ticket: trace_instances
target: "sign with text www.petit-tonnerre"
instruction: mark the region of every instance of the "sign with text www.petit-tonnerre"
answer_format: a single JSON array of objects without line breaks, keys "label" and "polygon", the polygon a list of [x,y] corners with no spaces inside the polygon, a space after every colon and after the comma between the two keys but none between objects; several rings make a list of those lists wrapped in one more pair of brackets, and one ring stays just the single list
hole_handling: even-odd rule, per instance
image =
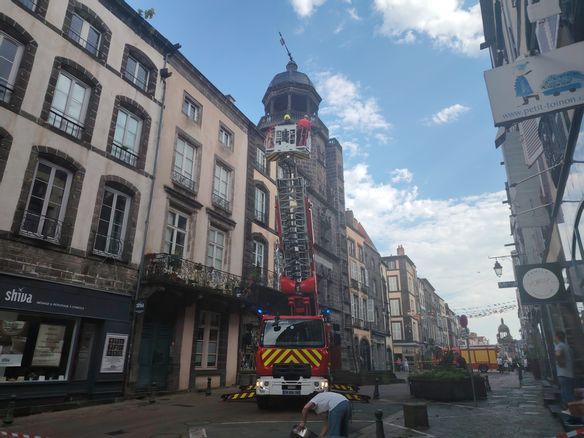
[{"label": "sign with text www.petit-tonnerre", "polygon": [[513,63],[489,70],[484,73],[495,126],[506,126],[521,120],[537,117],[547,113],[576,107],[584,105],[584,41],[534,56],[519,58]]}]

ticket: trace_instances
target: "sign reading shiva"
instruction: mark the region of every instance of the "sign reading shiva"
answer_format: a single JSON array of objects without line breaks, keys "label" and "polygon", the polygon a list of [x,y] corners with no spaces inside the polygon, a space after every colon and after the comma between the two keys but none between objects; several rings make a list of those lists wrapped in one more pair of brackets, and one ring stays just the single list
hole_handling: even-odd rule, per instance
[{"label": "sign reading shiva", "polygon": [[521,120],[537,117],[543,114],[584,105],[584,42],[579,42],[544,54],[517,59],[515,63],[496,68],[485,72],[485,78],[495,126],[506,126]]}]

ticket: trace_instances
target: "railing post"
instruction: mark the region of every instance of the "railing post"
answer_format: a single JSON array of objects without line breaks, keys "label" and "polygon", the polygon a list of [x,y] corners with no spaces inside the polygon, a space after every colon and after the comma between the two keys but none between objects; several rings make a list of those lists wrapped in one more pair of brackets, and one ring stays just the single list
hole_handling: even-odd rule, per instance
[{"label": "railing post", "polygon": [[373,399],[375,400],[379,400],[380,395],[379,392],[379,378],[376,378],[375,381],[375,386],[373,395]]},{"label": "railing post", "polygon": [[376,410],[375,414],[376,422],[376,438],[385,438],[384,428],[382,418],[383,418],[383,414],[382,410]]},{"label": "railing post", "polygon": [[208,377],[207,380],[207,387],[205,395],[208,396],[212,395],[211,394],[211,381],[212,381],[211,377]]},{"label": "railing post", "polygon": [[6,425],[10,425],[13,423],[14,419],[14,411],[16,403],[16,395],[13,394],[6,410],[5,415],[3,419],[3,424]]}]

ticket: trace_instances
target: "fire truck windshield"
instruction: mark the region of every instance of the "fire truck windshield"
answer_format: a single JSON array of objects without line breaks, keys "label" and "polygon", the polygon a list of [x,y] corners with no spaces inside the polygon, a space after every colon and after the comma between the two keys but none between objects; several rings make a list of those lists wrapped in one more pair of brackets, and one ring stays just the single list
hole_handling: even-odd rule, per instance
[{"label": "fire truck windshield", "polygon": [[324,328],[322,320],[317,319],[303,320],[296,319],[292,320],[280,319],[277,324],[273,321],[266,321],[262,335],[262,340],[261,345],[265,347],[320,347],[324,346]]}]

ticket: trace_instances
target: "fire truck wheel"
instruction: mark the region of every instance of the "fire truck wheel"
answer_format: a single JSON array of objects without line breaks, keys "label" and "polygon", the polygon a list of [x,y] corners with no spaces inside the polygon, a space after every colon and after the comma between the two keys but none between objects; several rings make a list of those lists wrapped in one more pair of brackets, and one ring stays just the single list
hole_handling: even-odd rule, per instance
[{"label": "fire truck wheel", "polygon": [[488,366],[483,364],[482,363],[479,367],[479,371],[482,373],[487,373],[488,371]]},{"label": "fire truck wheel", "polygon": [[263,410],[268,409],[269,405],[269,398],[266,396],[256,396],[256,399],[258,408]]}]

